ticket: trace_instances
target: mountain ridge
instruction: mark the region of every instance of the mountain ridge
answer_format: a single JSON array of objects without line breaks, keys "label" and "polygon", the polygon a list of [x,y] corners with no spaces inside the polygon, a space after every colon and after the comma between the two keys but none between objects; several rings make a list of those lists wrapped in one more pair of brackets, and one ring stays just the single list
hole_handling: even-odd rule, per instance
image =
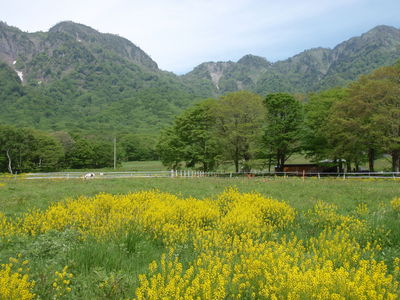
[{"label": "mountain ridge", "polygon": [[[248,89],[262,94],[285,91],[306,93],[336,86],[344,85],[351,81],[356,79],[359,75],[367,73],[378,67],[395,63],[400,57],[400,30],[392,26],[378,25],[367,32],[342,42],[332,48],[318,47],[308,49],[286,59],[270,63],[266,58],[249,54],[242,57],[236,62],[228,61],[208,62],[198,65],[191,71],[183,75],[184,78],[202,80],[209,85],[210,79],[216,94],[234,91],[242,89]],[[253,57],[266,62],[263,67],[243,69],[240,65],[241,60],[246,57]],[[217,77],[212,73],[213,67],[219,66]],[[354,65],[358,65],[361,70],[354,70]],[[205,72],[208,68],[210,73]]]},{"label": "mountain ridge", "polygon": [[109,131],[132,129],[136,132],[157,132],[188,106],[202,98],[216,97],[225,93],[245,89],[264,95],[274,92],[307,93],[335,86],[342,86],[362,75],[380,66],[392,64],[400,58],[400,29],[388,26],[378,26],[360,36],[352,38],[339,44],[332,49],[319,47],[306,50],[282,61],[270,62],[265,58],[250,54],[245,55],[237,61],[204,62],[186,74],[179,76],[171,72],[161,70],[148,54],[128,40],[117,35],[99,32],[91,27],[69,21],[56,23],[48,32],[27,33],[0,21],[0,104],[3,108],[0,112],[0,122],[44,129],[102,130]]},{"label": "mountain ridge", "polygon": [[[0,61],[6,64],[0,66],[1,72],[0,85],[4,86],[0,104],[4,108],[0,113],[0,122],[45,129],[62,130],[62,129],[109,130],[132,128],[138,131],[158,131],[193,100],[197,98],[177,75],[157,69],[157,64],[142,50],[126,39],[110,34],[103,34],[87,26],[71,22],[62,22],[57,24],[47,32],[25,33],[4,23],[0,23]],[[9,81],[11,69],[20,76],[20,86],[14,81]],[[13,90],[21,90],[22,94],[16,95]]]}]

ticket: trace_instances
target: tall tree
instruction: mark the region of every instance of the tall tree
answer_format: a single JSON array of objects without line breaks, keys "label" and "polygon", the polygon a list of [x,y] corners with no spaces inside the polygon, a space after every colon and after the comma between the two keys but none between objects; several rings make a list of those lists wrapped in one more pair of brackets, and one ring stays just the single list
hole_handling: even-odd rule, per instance
[{"label": "tall tree", "polygon": [[329,90],[323,91],[319,93],[311,94],[304,106],[304,120],[302,134],[302,148],[306,153],[306,155],[316,161],[318,161],[334,157],[327,133],[328,130],[327,125],[327,121],[332,113],[332,107],[337,103],[347,98],[347,90],[344,88],[335,88]]},{"label": "tall tree", "polygon": [[363,155],[367,158],[370,171],[374,171],[374,162],[378,154],[385,152],[392,154],[392,171],[399,171],[400,143],[400,64],[393,66],[379,68],[370,74],[363,76],[358,80],[349,86],[349,98],[335,106],[331,115],[328,121],[328,128],[332,139],[331,141],[334,149],[341,151],[343,155],[353,156],[356,164],[360,161]]},{"label": "tall tree", "polygon": [[215,122],[215,118],[213,111],[216,104],[214,99],[208,99],[199,103],[188,109],[175,119],[173,126],[162,133],[158,146],[159,152],[162,160],[165,164],[176,168],[180,161],[185,161],[187,167],[195,167],[196,164],[201,164],[201,169],[205,171],[213,170],[216,166],[219,152],[214,128]]},{"label": "tall tree", "polygon": [[357,167],[363,156],[367,157],[370,171],[374,171],[374,162],[378,153],[382,148],[383,131],[375,124],[376,108],[376,104],[380,101],[376,94],[376,85],[367,76],[363,76],[357,81],[352,83],[349,87],[349,97],[343,101],[335,105],[329,118],[327,123],[328,133],[331,138],[331,144],[336,153],[347,159],[352,159]]},{"label": "tall tree", "polygon": [[246,91],[230,93],[221,97],[214,111],[216,118],[216,128],[220,145],[222,147],[225,158],[234,162],[236,172],[239,172],[240,166],[240,162],[243,161],[243,165],[245,169],[249,169],[249,162],[252,158],[256,149],[257,141],[262,134],[262,126],[265,116],[265,107],[263,106],[262,99],[259,95]]},{"label": "tall tree", "polygon": [[301,103],[291,95],[286,93],[274,93],[267,96],[264,102],[267,109],[266,116],[266,122],[264,138],[264,144],[269,153],[274,154],[276,158],[278,171],[283,171],[283,168],[286,161],[292,154],[300,149],[300,133],[303,116]]},{"label": "tall tree", "polygon": [[184,145],[183,157],[188,167],[193,167],[199,162],[202,166],[202,171],[208,171],[212,170],[216,167],[219,153],[218,145],[215,133],[215,116],[213,113],[216,103],[214,99],[207,99],[186,110],[182,115],[177,118],[175,124],[178,135],[181,141]]},{"label": "tall tree", "polygon": [[174,170],[179,168],[184,156],[183,151],[184,145],[177,134],[174,125],[163,130],[160,135],[159,140],[157,144],[156,149],[160,157],[161,162],[166,166]]},{"label": "tall tree", "polygon": [[357,99],[361,98],[365,103],[370,103],[372,113],[370,123],[369,131],[372,132],[370,145],[375,145],[376,149],[380,149],[392,155],[392,171],[399,172],[400,162],[400,61],[393,66],[383,67],[376,70],[370,74],[360,79],[352,90],[353,99]]}]

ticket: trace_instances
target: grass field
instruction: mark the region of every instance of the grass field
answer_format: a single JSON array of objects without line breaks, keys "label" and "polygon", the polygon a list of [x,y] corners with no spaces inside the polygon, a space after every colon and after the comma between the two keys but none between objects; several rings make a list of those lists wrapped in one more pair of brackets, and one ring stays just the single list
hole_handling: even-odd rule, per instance
[{"label": "grass field", "polygon": [[205,299],[308,299],[396,299],[399,295],[400,239],[400,200],[392,201],[400,195],[400,182],[396,180],[361,180],[280,178],[276,179],[218,178],[145,178],[137,179],[28,181],[11,179],[0,182],[0,299],[31,299],[38,296],[42,299],[178,299],[184,296]]},{"label": "grass field", "polygon": [[[120,172],[127,171],[158,171],[169,170],[159,161],[131,161],[129,162],[124,162],[115,169],[111,168],[103,168],[95,170],[100,171],[109,172],[116,171]],[[375,171],[391,171],[391,164],[389,158],[380,158],[375,161]],[[298,154],[294,154],[288,159],[287,164],[297,164],[310,163],[310,160],[304,157],[304,155]],[[258,171],[263,170],[267,170],[267,166],[265,160],[255,160],[253,164],[253,170]],[[219,166],[217,171],[222,172],[234,172],[235,169],[233,163],[227,163]],[[75,169],[73,170],[64,170],[67,171],[92,171],[92,169]],[[364,170],[368,169],[367,163],[361,166]],[[273,171],[273,165],[270,170]]]}]

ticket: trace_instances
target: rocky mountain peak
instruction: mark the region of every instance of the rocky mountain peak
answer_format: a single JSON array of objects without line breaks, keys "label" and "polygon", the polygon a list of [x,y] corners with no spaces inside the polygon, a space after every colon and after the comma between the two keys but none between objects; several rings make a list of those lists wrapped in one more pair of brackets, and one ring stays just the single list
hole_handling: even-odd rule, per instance
[{"label": "rocky mountain peak", "polygon": [[249,67],[253,67],[258,68],[267,67],[271,65],[271,62],[270,62],[266,59],[263,57],[258,56],[250,54],[247,54],[237,61],[238,64],[241,64]]},{"label": "rocky mountain peak", "polygon": [[59,32],[76,33],[85,32],[93,34],[99,34],[99,32],[92,28],[88,26],[70,21],[63,21],[58,23],[49,29],[49,32]]},{"label": "rocky mountain peak", "polygon": [[48,33],[64,33],[70,35],[78,42],[93,46],[95,44],[96,47],[101,46],[110,51],[112,51],[124,58],[153,70],[157,70],[158,68],[157,64],[141,49],[128,40],[117,35],[106,33],[102,33],[88,26],[70,21],[64,21],[57,24],[50,29]]},{"label": "rocky mountain peak", "polygon": [[362,35],[361,36],[361,37],[365,36],[380,35],[400,35],[400,29],[398,29],[392,26],[382,25],[380,25],[373,28],[367,32]]}]

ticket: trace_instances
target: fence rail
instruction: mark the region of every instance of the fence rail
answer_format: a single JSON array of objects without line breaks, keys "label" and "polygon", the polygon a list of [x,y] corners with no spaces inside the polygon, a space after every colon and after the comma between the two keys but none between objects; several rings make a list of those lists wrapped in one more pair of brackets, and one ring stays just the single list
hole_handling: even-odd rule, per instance
[{"label": "fence rail", "polygon": [[105,179],[128,178],[160,178],[164,177],[181,178],[212,177],[232,178],[245,177],[251,178],[254,177],[300,177],[305,178],[309,177],[324,178],[333,177],[345,179],[358,178],[373,178],[396,179],[400,179],[400,172],[366,172],[344,173],[330,173],[300,172],[264,172],[260,171],[252,172],[207,172],[187,170],[173,170],[169,171],[138,171],[116,172],[60,172],[38,173],[29,173],[11,176],[10,175],[0,176],[0,179],[25,179],[29,180],[50,179],[74,179],[85,178],[85,174],[92,173],[95,175],[90,179]]}]

